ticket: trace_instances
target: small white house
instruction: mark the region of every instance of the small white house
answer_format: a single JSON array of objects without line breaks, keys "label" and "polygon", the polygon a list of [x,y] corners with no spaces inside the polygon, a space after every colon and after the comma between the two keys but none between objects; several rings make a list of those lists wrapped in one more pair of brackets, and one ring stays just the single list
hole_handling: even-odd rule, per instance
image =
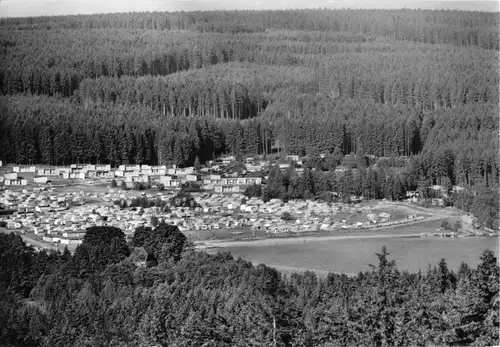
[{"label": "small white house", "polygon": [[15,180],[19,177],[18,176],[17,172],[14,172],[10,173],[6,173],[4,176],[5,180]]},{"label": "small white house", "polygon": [[38,176],[33,178],[35,183],[40,184],[46,184],[48,180],[49,179],[45,176]]},{"label": "small white house", "polygon": [[70,238],[66,238],[62,237],[64,238],[60,238],[60,242],[61,244],[70,245],[78,245],[82,243],[83,241],[82,239],[78,238],[68,237]]},{"label": "small white house", "polygon": [[186,177],[186,181],[192,182],[196,182],[198,179],[197,175],[191,174],[187,174]]},{"label": "small white house", "polygon": [[6,179],[4,183],[7,186],[23,186],[27,185],[27,180],[23,179],[16,179],[12,180]]}]

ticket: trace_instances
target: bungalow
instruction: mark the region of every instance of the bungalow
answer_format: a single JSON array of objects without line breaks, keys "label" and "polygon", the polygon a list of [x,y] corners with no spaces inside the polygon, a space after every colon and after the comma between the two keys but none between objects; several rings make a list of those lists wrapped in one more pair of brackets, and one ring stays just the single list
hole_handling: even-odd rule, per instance
[{"label": "bungalow", "polygon": [[111,165],[109,164],[105,165],[96,165],[95,168],[96,171],[107,172],[111,171]]},{"label": "bungalow", "polygon": [[62,175],[64,179],[77,179],[84,180],[85,178],[85,172],[73,172],[69,173],[64,171]]},{"label": "bungalow", "polygon": [[23,186],[27,185],[27,180],[23,179],[15,179],[13,180],[5,179],[4,184],[7,186]]},{"label": "bungalow", "polygon": [[259,177],[249,177],[251,178],[247,178],[243,179],[245,180],[244,184],[247,185],[254,185],[252,184],[260,185],[261,183],[261,178]]},{"label": "bungalow", "polygon": [[96,173],[96,177],[99,178],[108,178],[110,179],[115,178],[115,173],[112,171],[107,171],[97,170]]},{"label": "bungalow", "polygon": [[275,226],[277,227],[273,227],[272,230],[273,233],[278,233],[289,232],[289,228],[286,226]]},{"label": "bungalow", "polygon": [[86,233],[85,231],[77,230],[67,230],[69,231],[64,231],[62,235],[63,236],[67,238],[78,238],[83,239]]},{"label": "bungalow", "polygon": [[259,165],[245,164],[245,169],[249,172],[256,172],[261,170],[263,168]]},{"label": "bungalow", "polygon": [[[150,170],[148,171],[151,171],[151,174],[159,175],[164,176],[162,175],[166,175],[167,171],[165,168],[153,168]],[[143,169],[143,173],[145,173],[144,171]]]},{"label": "bungalow", "polygon": [[179,174],[190,175],[195,173],[195,171],[194,167],[189,167],[185,168],[181,168],[183,169],[177,168],[176,170],[178,171],[175,173]]},{"label": "bungalow", "polygon": [[239,186],[235,185],[217,185],[214,187],[214,191],[218,193],[239,193]]},{"label": "bungalow", "polygon": [[194,182],[198,181],[198,176],[194,174],[187,174],[185,180],[189,182]]},{"label": "bungalow", "polygon": [[48,182],[48,178],[45,176],[35,176],[33,179],[35,183],[40,184],[46,184]]},{"label": "bungalow", "polygon": [[82,244],[83,240],[80,238],[69,237],[65,238],[63,237],[59,239],[59,241],[61,244],[70,245],[77,245]]},{"label": "bungalow", "polygon": [[416,191],[407,191],[406,193],[406,197],[411,198],[418,196],[418,192]]},{"label": "bungalow", "polygon": [[49,206],[36,206],[35,209],[36,212],[43,213],[47,213],[51,211],[51,207]]},{"label": "bungalow", "polygon": [[432,201],[431,202],[432,206],[444,207],[444,200],[441,198],[434,198],[430,200]]},{"label": "bungalow", "polygon": [[70,173],[71,171],[71,169],[70,168],[60,167],[58,168],[55,169],[55,170],[58,175],[63,175],[65,173]]},{"label": "bungalow", "polygon": [[18,206],[17,210],[18,214],[27,213],[34,213],[35,211],[35,207],[29,206]]},{"label": "bungalow", "polygon": [[20,167],[20,168],[19,172],[22,173],[35,173],[36,171],[36,167],[34,166],[30,166],[28,167]]},{"label": "bungalow", "polygon": [[150,177],[147,175],[141,175],[139,176],[133,177],[133,181],[136,182],[145,183],[149,183],[150,181]]},{"label": "bungalow", "polygon": [[139,176],[140,174],[140,170],[125,170],[124,172],[124,176],[126,177],[131,176]]},{"label": "bungalow", "polygon": [[16,180],[18,177],[17,172],[12,172],[14,173],[6,173],[4,176],[5,180]]},{"label": "bungalow", "polygon": [[171,179],[169,180],[162,180],[161,182],[163,183],[165,187],[175,188],[180,187],[181,183],[182,183],[181,180],[177,179]]},{"label": "bungalow", "polygon": [[96,167],[97,166],[93,165],[87,164],[89,165],[86,165],[82,167],[82,171],[96,171]]},{"label": "bungalow", "polygon": [[58,176],[59,174],[55,168],[43,168],[37,170],[37,174],[40,176]]},{"label": "bungalow", "polygon": [[125,182],[128,183],[132,183],[134,182],[136,177],[132,176],[125,176]]}]

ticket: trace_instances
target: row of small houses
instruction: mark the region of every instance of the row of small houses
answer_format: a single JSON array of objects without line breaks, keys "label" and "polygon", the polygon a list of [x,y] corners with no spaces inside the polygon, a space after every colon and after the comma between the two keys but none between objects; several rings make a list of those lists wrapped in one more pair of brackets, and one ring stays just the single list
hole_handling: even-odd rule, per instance
[{"label": "row of small houses", "polygon": [[[384,222],[379,224],[359,223],[352,225],[337,223],[330,223],[312,222],[298,225],[288,224],[283,224],[277,220],[253,219],[238,220],[234,221],[230,220],[216,222],[202,221],[188,225],[179,221],[174,221],[164,220],[169,224],[177,225],[181,231],[198,230],[218,230],[224,228],[229,228],[249,226],[251,230],[260,231],[271,233],[302,232],[308,230],[322,230],[326,231],[330,230],[354,228],[367,229],[379,227],[387,227],[424,219],[422,216],[411,219]],[[46,242],[53,243],[58,243],[68,245],[77,245],[81,243],[85,235],[85,230],[67,230],[56,233],[47,233],[44,231],[39,231],[35,230],[34,233],[40,237]],[[126,231],[127,237],[132,237],[133,233]]]},{"label": "row of small houses", "polygon": [[44,184],[48,182],[48,177],[53,176],[61,176],[65,179],[73,179],[84,180],[88,178],[92,179],[99,178],[114,179],[118,178],[117,183],[120,184],[123,182],[129,187],[133,187],[136,182],[141,183],[161,183],[167,188],[178,188],[183,184],[187,182],[197,182],[203,185],[204,190],[213,190],[218,193],[235,193],[240,192],[240,187],[256,184],[261,185],[261,177],[247,177],[223,178],[219,175],[206,175],[203,177],[194,173],[194,168],[187,168],[183,169],[173,168],[168,169],[164,166],[153,167],[145,165],[126,166],[122,165],[116,170],[111,170],[111,165],[88,165],[84,166],[72,165],[72,167],[56,168],[44,168],[37,171],[35,166],[29,167],[14,167],[14,172],[7,173],[1,178],[0,183],[3,181],[5,186],[22,186],[27,185],[28,181],[18,177],[18,173],[29,172],[34,172],[39,174],[33,178],[34,183]]},{"label": "row of small houses", "polygon": [[[243,226],[250,226],[250,230],[261,231],[268,233],[279,233],[298,232],[320,230],[326,231],[330,230],[354,228],[367,229],[382,227],[386,227],[404,224],[413,221],[418,221],[426,218],[422,216],[395,221],[389,221],[376,224],[365,223],[359,222],[353,225],[349,225],[340,223],[322,223],[314,222],[298,225],[278,223],[278,220],[249,219],[234,221],[204,222],[196,223],[187,227],[175,221],[165,221],[166,223],[177,225],[181,231],[196,230],[218,230],[225,227],[227,228]],[[81,244],[86,231],[78,230],[68,230],[55,234],[37,233],[42,237],[45,242],[65,244],[66,245],[76,245]],[[129,232],[127,236],[130,237],[133,235]]]},{"label": "row of small houses", "polygon": [[[0,176],[0,183],[2,183],[6,186],[26,186],[28,183],[27,179],[26,179],[19,177],[17,172],[12,172],[4,174],[4,176]],[[34,183],[42,184],[46,184],[48,180],[49,179],[45,176],[41,177],[42,176],[35,176],[33,179]]]},{"label": "row of small houses", "polygon": [[125,176],[125,173],[138,173],[148,175],[176,175],[191,174],[195,172],[194,167],[182,168],[167,168],[167,166],[134,165],[121,165],[116,168],[112,168],[110,164],[104,165],[94,165],[90,164],[84,165],[73,164],[68,167],[54,167],[36,168],[36,166],[23,167],[19,166],[13,167],[13,172],[18,173],[31,173],[43,176],[57,176],[67,174],[83,173],[89,176],[101,176],[106,177]]}]

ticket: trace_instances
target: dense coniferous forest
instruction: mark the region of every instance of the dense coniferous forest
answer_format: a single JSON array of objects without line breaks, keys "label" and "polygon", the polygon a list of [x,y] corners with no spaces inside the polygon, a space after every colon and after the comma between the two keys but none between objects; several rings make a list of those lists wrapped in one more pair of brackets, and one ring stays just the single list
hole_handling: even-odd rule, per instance
[{"label": "dense coniferous forest", "polygon": [[9,19],[1,19],[0,89],[2,93],[0,157],[4,162],[62,164],[81,162],[134,163],[192,165],[197,155],[203,161],[222,153],[245,154],[269,154],[273,148],[293,154],[333,153],[384,156],[423,156],[425,178],[431,178],[427,171],[442,164],[437,150],[448,153],[453,178],[472,186],[479,182],[487,186],[498,182],[498,30],[499,14],[449,11],[289,10],[256,12],[143,13]]},{"label": "dense coniferous forest", "polygon": [[[271,168],[266,187],[250,187],[246,193],[269,199],[332,198],[330,191],[376,198],[401,199],[407,190],[418,189],[431,197],[433,184],[466,187],[460,194],[451,194],[449,203],[475,214],[483,225],[498,229],[499,135],[499,13],[401,10],[343,10],[141,13],[0,19],[0,158],[4,163],[64,165],[82,163],[193,165],[197,158],[202,164],[222,154],[242,156],[294,154],[308,157],[304,174]],[[227,254],[211,255],[194,251],[177,228],[163,225],[152,231],[138,230],[129,245],[120,230],[112,228],[90,229],[74,254],[37,251],[25,245],[19,236],[0,234],[0,342],[7,346],[355,346],[498,345],[499,268],[493,252],[485,251],[476,270],[464,264],[456,272],[448,269],[445,260],[421,273],[400,272],[384,249],[374,257],[374,270],[351,277],[331,274],[322,279],[309,272],[287,276],[263,265],[256,266]],[[333,170],[339,165],[348,166],[345,173],[337,176]]]},{"label": "dense coniferous forest", "polygon": [[37,252],[24,244],[20,236],[0,233],[0,340],[2,346],[300,346],[413,346],[458,345],[489,346],[498,345],[499,309],[499,269],[497,260],[490,250],[482,253],[477,269],[463,263],[457,271],[450,270],[444,260],[419,273],[400,271],[384,249],[373,257],[373,269],[353,277],[331,274],[322,279],[311,272],[286,276],[264,265],[257,266],[226,253],[214,255],[191,250],[189,242],[175,226],[160,225],[154,231],[137,228],[131,244],[126,244],[122,230],[110,227],[96,227],[88,229],[84,241],[72,256],[69,252]]},{"label": "dense coniferous forest", "polygon": [[[344,186],[344,191],[371,197],[402,198],[405,191],[437,184],[447,187],[458,185],[468,189],[460,199],[460,208],[478,210],[485,208],[472,208],[474,199],[488,201],[497,196],[500,164],[498,154],[499,56],[498,13],[401,10],[345,10],[305,10],[169,13],[141,13],[0,19],[0,158],[4,163],[68,165],[72,163],[159,164],[193,165],[196,159],[203,163],[222,154],[245,155],[296,154],[313,158],[325,153],[333,158],[315,168],[330,172],[349,155],[371,172],[354,175]],[[365,159],[373,156],[393,161],[405,156],[405,172],[386,171],[382,165],[370,166]],[[489,226],[498,226],[498,212],[488,212]],[[304,193],[288,194],[288,180],[283,185],[288,197],[302,198]],[[314,189],[320,193],[336,184],[326,184],[323,178],[323,189]],[[485,192],[486,198],[477,198],[477,192]],[[306,196],[319,196],[310,189]]]}]

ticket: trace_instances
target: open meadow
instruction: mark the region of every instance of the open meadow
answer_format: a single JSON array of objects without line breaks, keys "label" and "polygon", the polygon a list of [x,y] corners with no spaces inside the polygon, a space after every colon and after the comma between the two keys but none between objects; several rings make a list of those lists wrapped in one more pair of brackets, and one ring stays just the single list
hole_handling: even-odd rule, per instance
[{"label": "open meadow", "polygon": [[461,262],[465,262],[471,266],[477,266],[482,251],[488,248],[493,250],[498,257],[499,249],[498,245],[499,237],[440,238],[436,237],[424,238],[394,235],[394,237],[361,237],[345,239],[327,240],[320,242],[309,241],[303,242],[260,245],[252,243],[215,249],[208,249],[209,254],[219,251],[228,251],[237,257],[241,257],[254,263],[263,263],[267,265],[286,268],[305,269],[322,272],[328,271],[351,274],[370,270],[369,264],[377,264],[377,259],[375,253],[380,252],[383,246],[386,246],[390,255],[390,259],[394,259],[399,269],[411,271],[426,270],[430,264],[437,265],[441,258],[445,258],[450,268],[457,270]]},{"label": "open meadow", "polygon": [[[476,266],[479,262],[479,257],[484,249],[488,248],[494,251],[498,258],[499,250],[499,237],[467,237],[453,238],[431,237],[418,237],[423,233],[433,233],[439,231],[442,219],[435,219],[417,223],[386,228],[367,230],[341,230],[333,232],[322,232],[289,238],[274,238],[251,241],[221,241],[205,242],[208,252],[213,254],[220,251],[229,252],[235,256],[248,260],[255,264],[263,263],[275,267],[288,273],[298,271],[313,270],[319,275],[325,275],[328,271],[340,273],[352,274],[370,270],[370,264],[376,264],[376,253],[380,252],[383,246],[387,247],[391,259],[395,260],[399,269],[411,271],[426,270],[429,265],[437,265],[441,258],[445,259],[451,269],[457,270],[462,261],[472,266]],[[449,221],[454,222],[455,218],[450,217]]]}]

